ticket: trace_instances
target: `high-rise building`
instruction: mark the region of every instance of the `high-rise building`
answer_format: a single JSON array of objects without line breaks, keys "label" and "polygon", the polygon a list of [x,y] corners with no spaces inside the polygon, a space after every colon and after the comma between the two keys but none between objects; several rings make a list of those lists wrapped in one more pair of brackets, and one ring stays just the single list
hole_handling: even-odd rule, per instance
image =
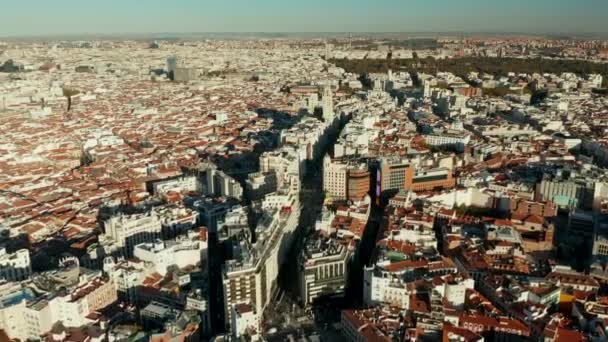
[{"label": "high-rise building", "polygon": [[332,58],[332,48],[333,48],[332,44],[326,43],[325,46],[325,59],[327,60]]},{"label": "high-rise building", "polygon": [[584,238],[589,238],[594,235],[595,227],[595,218],[592,212],[590,212],[579,210],[574,210],[569,214],[568,223],[568,234],[573,235],[580,236]]},{"label": "high-rise building", "polygon": [[224,264],[223,275],[223,287],[225,307],[225,314],[228,315],[231,307],[236,304],[246,303],[253,307],[256,314],[262,315],[267,306],[270,302],[272,294],[277,285],[277,279],[280,267],[287,262],[287,256],[297,228],[300,214],[299,193],[298,189],[292,189],[287,194],[267,195],[262,205],[264,212],[255,229],[256,242],[251,242],[248,235],[244,234],[241,240],[233,246],[233,258]]},{"label": "high-rise building", "polygon": [[321,235],[322,236],[314,236],[306,243],[305,247],[300,256],[299,264],[299,278],[300,298],[304,304],[311,304],[318,297],[324,295],[338,295],[343,294],[347,278],[347,266],[352,253],[347,246],[348,242],[345,242]]},{"label": "high-rise building", "polygon": [[323,161],[323,188],[327,196],[335,200],[348,200],[357,201],[363,199],[370,189],[370,174],[367,165],[363,163],[351,163],[339,160],[332,160],[327,154]]},{"label": "high-rise building", "polygon": [[241,199],[243,192],[243,188],[236,180],[217,168],[214,164],[208,163],[202,163],[199,166],[198,171],[202,181],[202,192],[207,195],[236,198],[237,199]]},{"label": "high-rise building", "polygon": [[347,196],[349,200],[353,201],[357,201],[361,200],[369,193],[370,189],[370,173],[367,165],[363,164],[362,165],[350,167],[348,170],[347,189]]},{"label": "high-rise building", "polygon": [[548,200],[554,202],[559,208],[570,208],[591,209],[593,205],[593,200],[595,192],[595,183],[580,179],[569,180],[559,179],[552,179],[546,178],[536,185],[535,200],[540,202]]},{"label": "high-rise building", "polygon": [[178,65],[178,61],[176,56],[172,56],[168,58],[167,59],[167,75],[168,73],[170,79],[173,79],[175,72],[177,69]]},{"label": "high-rise building", "polygon": [[404,189],[406,180],[413,178],[413,169],[407,161],[383,159],[380,166],[381,191],[389,191],[396,190],[396,191]]},{"label": "high-rise building", "polygon": [[330,123],[333,122],[335,115],[333,107],[333,92],[329,83],[324,86],[322,101],[323,117],[325,121]]},{"label": "high-rise building", "polygon": [[332,161],[329,155],[325,155],[323,162],[323,189],[326,193],[326,196],[336,200],[342,200],[347,198],[347,180],[348,170],[346,164]]}]

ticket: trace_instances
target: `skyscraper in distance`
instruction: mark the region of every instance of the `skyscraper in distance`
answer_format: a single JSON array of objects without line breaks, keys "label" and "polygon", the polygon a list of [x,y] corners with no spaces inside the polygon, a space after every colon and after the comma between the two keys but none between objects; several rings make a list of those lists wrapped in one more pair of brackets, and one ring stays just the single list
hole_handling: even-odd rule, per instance
[{"label": "skyscraper in distance", "polygon": [[167,59],[167,74],[168,74],[170,79],[173,79],[176,70],[178,65],[177,57],[176,56],[172,56],[168,58]]},{"label": "skyscraper in distance", "polygon": [[335,114],[333,108],[333,94],[330,83],[326,83],[324,86],[322,101],[323,119],[327,122],[332,122],[334,118]]}]

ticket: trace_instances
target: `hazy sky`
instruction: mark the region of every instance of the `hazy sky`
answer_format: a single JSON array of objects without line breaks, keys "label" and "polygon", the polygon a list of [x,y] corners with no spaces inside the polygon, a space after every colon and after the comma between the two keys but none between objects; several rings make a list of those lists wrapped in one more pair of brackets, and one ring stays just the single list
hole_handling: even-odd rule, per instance
[{"label": "hazy sky", "polygon": [[5,0],[0,8],[0,36],[105,33],[212,32],[431,32],[436,31],[569,33],[608,32],[608,0],[215,0]]}]

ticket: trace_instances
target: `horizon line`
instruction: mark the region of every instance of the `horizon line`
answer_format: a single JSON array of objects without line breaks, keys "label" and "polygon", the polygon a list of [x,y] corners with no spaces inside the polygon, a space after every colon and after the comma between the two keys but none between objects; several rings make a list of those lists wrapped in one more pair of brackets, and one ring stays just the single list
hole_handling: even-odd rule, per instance
[{"label": "horizon line", "polygon": [[447,30],[445,31],[194,31],[190,32],[186,31],[132,32],[124,32],[96,33],[92,32],[74,33],[36,34],[24,34],[0,35],[0,39],[39,39],[62,38],[82,38],[86,37],[113,38],[142,37],[162,39],[174,39],[185,38],[182,36],[209,35],[225,35],[229,36],[246,35],[282,35],[287,36],[310,35],[346,35],[350,34],[357,35],[435,35],[439,36],[460,35],[492,35],[503,36],[507,35],[532,36],[568,36],[563,38],[573,39],[579,37],[584,37],[588,39],[592,37],[596,38],[600,37],[604,38],[608,37],[608,32],[548,32],[504,31],[482,31]]}]

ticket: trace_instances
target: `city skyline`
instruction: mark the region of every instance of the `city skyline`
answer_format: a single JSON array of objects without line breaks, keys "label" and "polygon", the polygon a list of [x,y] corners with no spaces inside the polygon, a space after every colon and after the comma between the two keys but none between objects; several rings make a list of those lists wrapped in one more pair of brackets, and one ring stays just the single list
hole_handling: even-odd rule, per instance
[{"label": "city skyline", "polygon": [[357,341],[364,342],[457,341],[608,341],[608,27],[604,24],[608,0],[460,0],[310,0],[303,2],[272,0],[145,0],[21,0],[3,4],[0,20],[0,341],[91,342]]},{"label": "city skyline", "polygon": [[608,33],[603,14],[608,12],[608,3],[604,1],[588,0],[576,2],[561,0],[557,1],[541,0],[530,3],[520,0],[491,4],[478,0],[469,0],[456,3],[444,0],[402,2],[390,0],[383,0],[372,3],[360,0],[350,1],[337,0],[326,2],[315,0],[297,4],[271,0],[262,0],[255,3],[239,0],[230,3],[208,2],[200,3],[188,0],[180,0],[170,3],[153,0],[143,4],[131,2],[126,3],[115,0],[82,3],[71,0],[63,0],[50,3],[38,0],[28,0],[7,4],[0,15],[0,37],[71,35],[102,35],[176,33],[222,33],[269,32],[300,33],[374,32],[453,33],[459,32],[484,33],[571,34],[603,34]]}]

